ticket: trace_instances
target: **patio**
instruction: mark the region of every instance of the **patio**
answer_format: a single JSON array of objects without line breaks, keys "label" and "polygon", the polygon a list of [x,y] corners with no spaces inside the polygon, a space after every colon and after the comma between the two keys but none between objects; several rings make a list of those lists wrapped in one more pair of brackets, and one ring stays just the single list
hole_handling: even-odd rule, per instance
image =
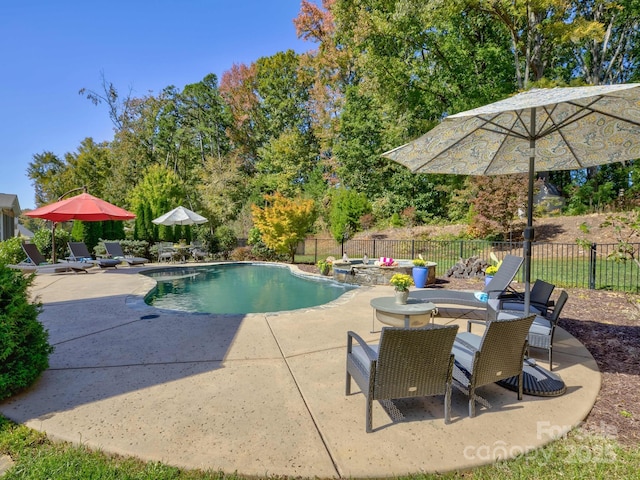
[{"label": "patio", "polygon": [[[248,475],[284,475],[327,478],[350,477],[377,477],[470,468],[541,446],[583,420],[590,411],[600,388],[600,372],[588,351],[561,328],[557,331],[554,352],[555,370],[568,386],[565,396],[548,398],[526,396],[519,402],[515,393],[493,384],[481,390],[494,408],[479,408],[475,418],[468,418],[467,398],[454,388],[451,425],[444,425],[441,397],[396,402],[406,420],[394,424],[376,402],[372,434],[364,433],[364,395],[344,396],[346,332],[352,329],[369,341],[375,341],[380,333],[371,333],[372,319],[371,298],[392,294],[389,286],[363,287],[326,306],[291,312],[237,316],[194,315],[160,312],[145,305],[141,299],[153,285],[153,280],[136,274],[140,268],[122,268],[115,271],[93,270],[87,275],[38,275],[33,290],[45,304],[42,320],[56,349],[50,360],[50,368],[31,390],[0,404],[0,412],[11,419],[46,432],[53,438],[75,442],[108,451],[188,468],[218,469]],[[437,316],[436,323],[458,322],[464,330],[465,320]],[[443,308],[455,317],[465,312]],[[544,352],[535,358],[545,367]]]}]

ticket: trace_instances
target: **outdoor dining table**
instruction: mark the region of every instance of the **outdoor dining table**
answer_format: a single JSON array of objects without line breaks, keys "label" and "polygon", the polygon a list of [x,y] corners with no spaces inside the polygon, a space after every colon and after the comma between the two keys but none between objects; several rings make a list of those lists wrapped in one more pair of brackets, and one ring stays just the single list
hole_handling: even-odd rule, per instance
[{"label": "outdoor dining table", "polygon": [[181,244],[174,244],[173,247],[177,255],[181,257],[181,261],[182,263],[186,263],[186,257],[189,256],[191,248],[192,248],[191,245]]}]

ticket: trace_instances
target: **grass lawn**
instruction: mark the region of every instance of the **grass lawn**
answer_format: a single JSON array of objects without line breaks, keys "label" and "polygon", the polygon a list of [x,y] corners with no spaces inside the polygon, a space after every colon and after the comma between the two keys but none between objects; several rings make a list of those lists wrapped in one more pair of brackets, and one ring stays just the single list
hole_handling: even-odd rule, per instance
[{"label": "grass lawn", "polygon": [[[2,476],[2,480],[25,479],[41,480],[49,478],[58,480],[99,479],[146,479],[153,480],[176,479],[182,480],[201,479],[239,479],[246,478],[231,472],[185,470],[155,462],[147,463],[131,458],[108,455],[82,446],[75,446],[68,443],[49,441],[45,434],[11,422],[0,415],[0,455],[9,455],[16,464]],[[583,478],[622,479],[639,478],[640,464],[640,445],[630,448],[619,445],[615,440],[596,435],[586,435],[576,431],[543,448],[530,452],[515,459],[468,471],[452,472],[444,474],[419,474],[400,478],[417,479],[501,479],[524,478],[548,479],[565,478],[575,479]],[[478,452],[479,455],[495,456],[498,451],[497,447],[495,452]]]}]

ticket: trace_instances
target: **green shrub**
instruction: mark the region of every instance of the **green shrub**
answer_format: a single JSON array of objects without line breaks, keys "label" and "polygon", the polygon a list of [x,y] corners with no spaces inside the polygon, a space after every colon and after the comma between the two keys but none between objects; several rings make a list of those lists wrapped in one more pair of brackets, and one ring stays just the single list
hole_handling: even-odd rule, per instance
[{"label": "green shrub", "polygon": [[0,243],[0,265],[16,264],[24,260],[26,257],[21,245],[22,243],[22,239],[18,237],[13,237]]},{"label": "green shrub", "polygon": [[[36,231],[31,241],[35,244],[41,253],[48,261],[51,260],[52,254],[52,239],[51,230],[47,229],[41,229]],[[56,260],[64,259],[69,256],[68,243],[71,238],[71,234],[58,226],[55,231]]]},{"label": "green shrub", "polygon": [[41,304],[29,302],[27,289],[33,284],[34,275],[24,275],[20,272],[12,270],[0,264],[0,400],[4,399],[31,385],[48,366],[48,358],[53,349],[48,343],[48,333],[37,319],[38,315],[41,311]]},{"label": "green shrub", "polygon": [[223,225],[216,228],[213,238],[213,242],[212,249],[214,253],[221,253],[225,257],[235,248],[238,246],[237,238],[232,228]]}]

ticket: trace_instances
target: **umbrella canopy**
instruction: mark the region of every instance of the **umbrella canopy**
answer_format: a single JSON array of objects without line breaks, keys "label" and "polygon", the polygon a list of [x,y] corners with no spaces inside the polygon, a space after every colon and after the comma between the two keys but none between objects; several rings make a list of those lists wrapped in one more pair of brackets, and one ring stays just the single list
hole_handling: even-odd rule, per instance
[{"label": "umbrella canopy", "polygon": [[53,222],[52,231],[52,249],[53,251],[52,260],[55,264],[55,227],[58,222],[75,220],[86,221],[127,220],[133,219],[137,216],[130,212],[89,194],[85,192],[76,196],[61,200],[25,213],[26,216],[48,220]]},{"label": "umbrella canopy", "polygon": [[184,207],[180,206],[151,221],[155,224],[167,226],[182,225],[189,225],[206,223],[208,220],[204,217]]},{"label": "umbrella canopy", "polygon": [[382,155],[410,168],[413,173],[441,173],[475,175],[488,175],[528,173],[528,197],[527,228],[524,235],[525,271],[525,309],[529,310],[533,199],[535,171],[572,170],[640,158],[640,84],[615,85],[545,89],[534,89],[494,103],[447,117],[437,126],[418,139],[387,152]]},{"label": "umbrella canopy", "polygon": [[65,199],[36,209],[24,214],[30,217],[46,219],[54,222],[58,222],[74,220],[89,221],[120,220],[129,220],[135,218],[135,214],[114,205],[91,195],[87,193],[83,193],[76,196]]}]

